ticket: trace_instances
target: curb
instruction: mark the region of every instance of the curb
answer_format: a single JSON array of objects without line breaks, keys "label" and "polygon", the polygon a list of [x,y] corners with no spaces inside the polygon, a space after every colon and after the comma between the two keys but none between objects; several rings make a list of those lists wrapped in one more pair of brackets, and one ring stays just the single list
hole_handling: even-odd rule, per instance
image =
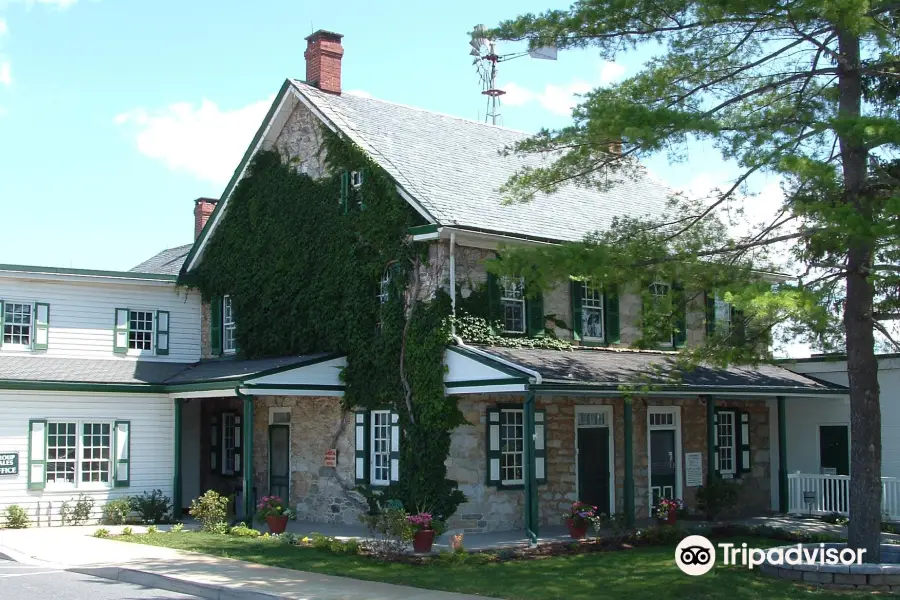
[{"label": "curb", "polygon": [[111,566],[85,566],[65,569],[71,572],[138,585],[150,588],[159,589],[195,596],[211,600],[273,600],[285,598],[284,596],[258,591],[237,589],[217,584],[198,583],[161,574],[123,567]]},{"label": "curb", "polygon": [[58,570],[65,570],[67,566],[38,559],[14,550],[8,547],[0,546],[0,559],[6,560],[24,565],[48,568]]}]

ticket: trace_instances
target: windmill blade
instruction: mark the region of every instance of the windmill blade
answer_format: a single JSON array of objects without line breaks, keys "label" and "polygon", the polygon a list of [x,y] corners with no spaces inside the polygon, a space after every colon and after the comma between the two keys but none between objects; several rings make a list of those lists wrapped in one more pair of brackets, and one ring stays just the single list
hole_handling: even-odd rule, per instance
[{"label": "windmill blade", "polygon": [[532,58],[544,60],[557,60],[558,49],[554,46],[546,46],[528,50],[528,55]]}]

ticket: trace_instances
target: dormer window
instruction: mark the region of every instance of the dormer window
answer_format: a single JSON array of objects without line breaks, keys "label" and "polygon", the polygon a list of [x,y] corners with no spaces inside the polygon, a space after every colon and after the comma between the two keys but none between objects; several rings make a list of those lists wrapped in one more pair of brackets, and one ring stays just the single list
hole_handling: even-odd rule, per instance
[{"label": "dormer window", "polygon": [[506,277],[501,277],[500,282],[500,298],[503,310],[503,324],[505,332],[510,333],[526,333],[524,278]]},{"label": "dormer window", "polygon": [[3,319],[3,344],[7,344],[25,348],[30,347],[32,336],[32,305],[24,303],[4,302]]},{"label": "dormer window", "polygon": [[235,335],[236,327],[236,321],[231,298],[229,295],[225,295],[222,300],[222,331],[223,337],[222,341],[223,347],[224,354],[234,354],[237,348]]}]

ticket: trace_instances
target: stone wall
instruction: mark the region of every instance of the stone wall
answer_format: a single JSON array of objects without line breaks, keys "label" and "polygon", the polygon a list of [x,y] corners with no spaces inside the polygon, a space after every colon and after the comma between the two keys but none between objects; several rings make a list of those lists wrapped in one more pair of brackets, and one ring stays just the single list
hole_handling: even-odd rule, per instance
[{"label": "stone wall", "polygon": [[[523,526],[524,497],[522,490],[501,490],[486,484],[486,408],[499,403],[523,403],[522,396],[495,395],[476,396],[460,396],[459,405],[469,425],[458,428],[452,433],[450,454],[446,462],[449,478],[458,481],[468,500],[450,521],[451,528],[470,532],[516,529]],[[604,405],[612,407],[612,421],[615,512],[624,511],[624,402],[623,398],[537,397],[537,407],[545,410],[547,419],[547,482],[539,487],[540,521],[546,525],[560,525],[560,514],[576,499],[575,426],[575,407],[582,405]],[[683,498],[689,507],[696,507],[696,489],[684,486],[685,469],[684,452],[699,452],[702,456],[704,482],[706,475],[706,405],[699,399],[636,398],[633,403],[634,494],[637,519],[648,518],[650,510],[648,463],[648,406],[680,406]],[[765,400],[731,401],[717,401],[719,408],[735,407],[750,412],[752,471],[734,480],[739,487],[738,504],[733,515],[765,514],[770,508],[769,412]]]},{"label": "stone wall", "polygon": [[[298,519],[326,523],[358,524],[358,516],[366,507],[364,499],[351,489],[355,487],[354,468],[354,450],[355,436],[352,412],[346,413],[342,411],[339,397],[276,397],[262,396],[254,398],[254,484],[260,497],[267,494],[269,489],[268,471],[269,467],[269,415],[271,407],[291,408],[290,435],[290,503],[297,508]],[[325,451],[332,448],[337,449],[337,467],[324,467]]]},{"label": "stone wall", "polygon": [[315,179],[323,177],[327,174],[327,167],[325,151],[322,145],[324,140],[321,122],[306,107],[302,102],[297,103],[274,143],[274,149],[278,151],[284,161],[294,165],[298,172],[306,174]]}]

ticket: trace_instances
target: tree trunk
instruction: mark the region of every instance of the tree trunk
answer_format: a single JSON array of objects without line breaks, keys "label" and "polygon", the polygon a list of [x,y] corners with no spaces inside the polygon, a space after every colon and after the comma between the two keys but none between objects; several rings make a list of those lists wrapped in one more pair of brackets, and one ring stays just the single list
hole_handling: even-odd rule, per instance
[{"label": "tree trunk", "polygon": [[[881,418],[878,377],[878,365],[874,350],[873,313],[874,288],[869,278],[874,248],[874,240],[868,231],[855,231],[850,239],[847,258],[846,294],[844,317],[850,397],[851,429],[851,460],[849,546],[866,550],[864,557],[865,562],[880,562],[880,533],[882,496],[881,479]],[[867,153],[864,143],[856,133],[844,133],[839,137],[843,172],[844,202],[853,206],[870,224],[872,212],[866,197]],[[858,117],[861,113],[860,40],[852,32],[840,31],[838,36],[839,46],[839,114],[844,117]]]}]

